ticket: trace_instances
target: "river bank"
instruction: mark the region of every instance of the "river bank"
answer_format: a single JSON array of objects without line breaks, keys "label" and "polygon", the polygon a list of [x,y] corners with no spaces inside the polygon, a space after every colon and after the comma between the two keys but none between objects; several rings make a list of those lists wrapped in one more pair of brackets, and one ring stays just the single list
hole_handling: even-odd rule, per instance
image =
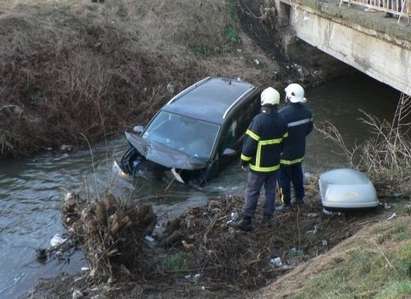
[{"label": "river bank", "polygon": [[[0,77],[0,158],[26,156],[44,150],[70,150],[100,141],[110,139],[134,124],[147,121],[157,109],[180,90],[205,76],[214,75],[244,78],[257,85],[272,85],[282,90],[286,84],[292,81],[298,81],[307,87],[320,84],[346,72],[347,67],[312,48],[296,43],[293,55],[282,55],[278,31],[275,27],[275,18],[268,18],[263,22],[248,12],[257,12],[263,3],[269,10],[273,4],[253,1],[238,2],[234,1],[176,1],[171,5],[163,0],[134,2],[118,1],[95,2],[67,0],[52,4],[48,1],[36,0],[19,2],[7,1],[0,3]],[[213,16],[213,22],[208,22],[209,16]],[[241,4],[247,5],[247,11]]]},{"label": "river bank", "polygon": [[[155,216],[149,206],[132,201],[128,208],[109,195],[95,202],[87,203],[72,194],[66,199],[62,217],[72,238],[76,239],[86,253],[89,263],[85,271],[73,276],[61,275],[53,279],[41,282],[28,296],[54,298],[116,298],[144,297],[157,298],[233,298],[303,296],[317,291],[322,279],[306,280],[309,276],[326,276],[328,270],[335,274],[332,266],[347,268],[347,275],[351,279],[366,265],[352,261],[355,252],[365,247],[363,243],[375,242],[377,251],[364,252],[368,260],[375,258],[380,262],[385,253],[394,264],[393,269],[406,273],[411,235],[407,232],[410,225],[409,195],[383,200],[385,207],[377,210],[328,215],[322,213],[316,181],[313,177],[307,186],[307,206],[284,213],[276,212],[272,228],[261,225],[261,209],[257,211],[254,231],[250,233],[238,231],[229,225],[232,220],[240,211],[243,201],[240,197],[228,197],[211,199],[206,206],[187,210],[183,215],[170,221],[161,229],[156,226]],[[381,285],[373,293],[396,292],[402,289],[389,290],[396,281],[403,283],[405,278],[399,274],[382,283],[388,274],[378,276]],[[395,241],[401,241],[398,245],[402,254],[398,254],[391,249]],[[335,293],[327,284],[327,294]],[[358,288],[364,291],[364,287],[359,284]],[[355,295],[356,289],[350,291]]]}]

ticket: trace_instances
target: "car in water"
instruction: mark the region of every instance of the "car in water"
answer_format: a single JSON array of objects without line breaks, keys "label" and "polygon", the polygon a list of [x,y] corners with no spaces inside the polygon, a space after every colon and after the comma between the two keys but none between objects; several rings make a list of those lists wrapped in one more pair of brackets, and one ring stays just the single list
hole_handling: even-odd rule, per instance
[{"label": "car in water", "polygon": [[166,171],[171,171],[175,179],[182,183],[192,182],[196,185],[202,185],[217,175],[219,171],[225,167],[239,156],[243,137],[246,130],[253,117],[259,112],[259,104],[260,88],[240,79],[236,79],[217,77],[207,77],[182,91],[174,97],[156,113],[146,127],[138,126],[134,128],[132,132],[125,132],[126,138],[130,146],[122,157],[118,166],[123,174],[135,176],[149,170],[160,175]]}]

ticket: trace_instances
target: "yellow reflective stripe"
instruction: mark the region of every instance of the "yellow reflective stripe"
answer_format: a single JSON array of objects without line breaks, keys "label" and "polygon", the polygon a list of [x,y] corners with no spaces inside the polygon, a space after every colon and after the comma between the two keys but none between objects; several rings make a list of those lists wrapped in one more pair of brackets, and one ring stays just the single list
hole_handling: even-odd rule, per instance
[{"label": "yellow reflective stripe", "polygon": [[283,138],[276,138],[278,139],[263,140],[259,141],[259,144],[263,145],[267,145],[278,144],[282,142]]},{"label": "yellow reflective stripe", "polygon": [[286,132],[283,136],[283,138],[287,138],[288,136],[288,132]]},{"label": "yellow reflective stripe", "polygon": [[253,170],[257,172],[271,172],[276,171],[280,169],[280,165],[279,164],[271,167],[261,167],[251,164],[249,166],[251,170]]},{"label": "yellow reflective stripe", "polygon": [[247,156],[243,154],[241,154],[241,160],[245,161],[249,161],[252,160],[252,157]]},{"label": "yellow reflective stripe", "polygon": [[286,165],[291,165],[299,163],[303,161],[305,159],[303,158],[298,158],[300,159],[290,160],[286,160],[282,159],[281,158],[280,163]]},{"label": "yellow reflective stripe", "polygon": [[259,141],[260,140],[260,136],[255,133],[249,129],[247,129],[245,134],[249,136],[256,141]]},{"label": "yellow reflective stripe", "polygon": [[262,146],[261,142],[258,142],[256,157],[256,165],[260,165],[261,161],[261,152]]}]

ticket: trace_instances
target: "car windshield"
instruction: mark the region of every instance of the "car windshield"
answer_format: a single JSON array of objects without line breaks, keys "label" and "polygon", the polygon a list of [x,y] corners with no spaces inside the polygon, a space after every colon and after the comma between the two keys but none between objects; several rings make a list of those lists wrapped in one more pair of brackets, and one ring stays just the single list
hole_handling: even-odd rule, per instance
[{"label": "car windshield", "polygon": [[202,159],[209,159],[219,130],[219,126],[215,124],[187,117],[172,113],[161,111],[155,118],[143,135],[144,139],[157,142],[194,157]]}]

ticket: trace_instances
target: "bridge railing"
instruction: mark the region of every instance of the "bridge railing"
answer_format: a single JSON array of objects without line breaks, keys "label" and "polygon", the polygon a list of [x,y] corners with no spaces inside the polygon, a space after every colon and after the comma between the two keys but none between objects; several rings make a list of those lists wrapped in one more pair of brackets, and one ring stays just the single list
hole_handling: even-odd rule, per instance
[{"label": "bridge railing", "polygon": [[363,7],[367,7],[367,8],[385,12],[390,13],[398,17],[398,22],[400,22],[402,16],[408,18],[408,23],[410,23],[411,11],[411,0],[340,0],[340,7],[345,1],[349,6],[352,4],[358,5]]}]

